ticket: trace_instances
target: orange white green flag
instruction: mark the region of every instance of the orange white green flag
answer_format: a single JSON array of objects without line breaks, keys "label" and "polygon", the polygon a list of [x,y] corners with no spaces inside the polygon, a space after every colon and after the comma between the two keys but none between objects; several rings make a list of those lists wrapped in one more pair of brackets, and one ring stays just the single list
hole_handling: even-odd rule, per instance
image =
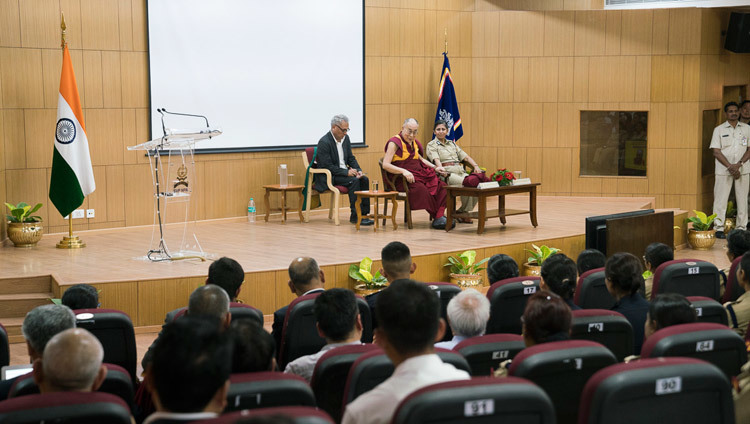
[{"label": "orange white green flag", "polygon": [[49,198],[63,217],[67,216],[82,204],[85,197],[95,190],[95,184],[88,143],[77,85],[67,45],[63,48],[63,62],[59,93],[57,119],[51,176]]}]

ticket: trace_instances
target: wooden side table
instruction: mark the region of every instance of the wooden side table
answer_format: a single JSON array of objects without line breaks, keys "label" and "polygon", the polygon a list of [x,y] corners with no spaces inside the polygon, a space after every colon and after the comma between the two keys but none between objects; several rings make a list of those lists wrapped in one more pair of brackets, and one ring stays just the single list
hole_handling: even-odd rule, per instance
[{"label": "wooden side table", "polygon": [[[398,227],[396,219],[397,208],[398,210],[397,198],[398,192],[394,191],[380,191],[376,192],[370,191],[355,191],[357,198],[355,205],[357,212],[357,218],[356,229],[360,230],[360,224],[363,218],[372,218],[374,221],[374,231],[376,232],[378,228],[379,217],[384,219],[390,217],[395,231]],[[361,206],[362,198],[370,198],[374,204],[374,214],[364,215],[361,214]],[[387,214],[387,210],[384,210],[382,215],[379,214],[379,205],[378,203],[380,198],[384,198],[391,199],[393,204],[391,214]]]},{"label": "wooden side table", "polygon": [[[268,222],[270,214],[270,208],[269,197],[271,192],[281,192],[281,203],[282,223],[285,223],[287,210],[286,205],[286,192],[298,192],[299,200],[299,208],[296,210],[299,214],[300,222],[303,222],[303,217],[302,206],[304,201],[302,192],[305,186],[300,185],[292,185],[282,186],[278,184],[263,186],[265,193],[264,199],[266,212],[265,221]],[[289,212],[294,212],[293,210]]]}]

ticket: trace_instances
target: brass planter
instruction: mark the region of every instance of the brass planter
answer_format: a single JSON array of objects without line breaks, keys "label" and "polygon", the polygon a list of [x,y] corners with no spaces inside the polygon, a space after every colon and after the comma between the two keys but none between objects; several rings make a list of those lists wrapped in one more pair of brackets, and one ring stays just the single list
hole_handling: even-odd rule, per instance
[{"label": "brass planter", "polygon": [[523,271],[522,275],[525,276],[535,276],[540,277],[541,275],[541,265],[533,264],[527,262],[523,264]]},{"label": "brass planter", "polygon": [[7,233],[9,239],[13,242],[15,247],[22,248],[32,248],[41,240],[43,233],[43,227],[41,222],[25,223],[20,223],[8,222]]},{"label": "brass planter", "polygon": [[355,293],[363,297],[376,293],[384,289],[386,287],[384,287],[380,289],[367,289],[365,284],[359,284],[354,287],[354,289]]},{"label": "brass planter", "polygon": [[476,287],[483,285],[483,278],[481,274],[458,274],[450,273],[450,282],[459,286],[463,288]]},{"label": "brass planter", "polygon": [[693,249],[698,250],[709,250],[715,243],[715,230],[701,231],[694,230],[690,229],[688,232],[688,243]]},{"label": "brass planter", "polygon": [[724,232],[727,236],[734,228],[735,230],[736,225],[735,218],[726,218],[724,222]]}]

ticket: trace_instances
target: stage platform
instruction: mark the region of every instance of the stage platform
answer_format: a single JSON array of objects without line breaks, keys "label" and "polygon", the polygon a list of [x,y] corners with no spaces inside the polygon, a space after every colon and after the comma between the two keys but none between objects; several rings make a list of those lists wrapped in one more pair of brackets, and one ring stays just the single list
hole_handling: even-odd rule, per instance
[{"label": "stage platform", "polygon": [[[204,250],[216,257],[226,256],[236,259],[247,273],[240,297],[242,301],[257,307],[267,314],[295,298],[288,289],[286,268],[293,258],[300,256],[314,256],[325,273],[327,287],[353,287],[354,283],[348,276],[348,266],[368,256],[375,260],[374,268],[379,269],[380,249],[390,241],[399,240],[408,245],[417,264],[416,279],[423,281],[448,281],[448,269],[443,267],[448,255],[470,249],[477,250],[479,259],[503,252],[523,263],[527,255],[524,251],[532,243],[555,246],[574,258],[584,247],[584,217],[652,207],[653,198],[642,197],[620,198],[552,197],[539,196],[537,200],[539,227],[533,228],[528,215],[510,216],[503,227],[497,218],[488,220],[484,234],[476,234],[476,224],[459,224],[450,232],[431,229],[425,211],[413,213],[414,228],[410,230],[404,224],[394,231],[389,223],[374,233],[372,227],[363,227],[359,232],[347,220],[350,211],[341,209],[342,224],[337,226],[327,219],[327,211],[317,211],[311,214],[309,223],[301,223],[296,212],[283,225],[276,214],[266,224],[261,216],[257,223],[248,223],[245,217],[197,222],[196,234]],[[54,248],[63,234],[46,234],[37,247],[29,250],[13,248],[8,240],[0,249],[0,299],[21,295],[28,288],[40,293],[34,300],[43,304],[49,296],[59,296],[66,286],[78,283],[89,283],[99,288],[102,307],[118,309],[128,312],[136,326],[161,325],[166,311],[185,305],[190,291],[204,282],[210,261],[189,260],[155,263],[144,260],[151,238],[152,228],[148,226],[78,232],[87,245],[85,249],[69,251]],[[30,305],[28,300],[0,314],[0,323],[12,327],[19,324]],[[506,208],[523,209],[528,207],[528,195],[514,196],[506,198]],[[684,212],[675,210],[675,216],[684,221]],[[677,238],[675,244],[684,243],[684,239]]]}]

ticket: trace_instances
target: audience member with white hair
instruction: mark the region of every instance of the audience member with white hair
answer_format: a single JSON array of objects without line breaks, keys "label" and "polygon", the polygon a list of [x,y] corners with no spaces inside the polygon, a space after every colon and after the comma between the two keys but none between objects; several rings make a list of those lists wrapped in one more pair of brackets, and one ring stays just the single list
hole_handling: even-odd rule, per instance
[{"label": "audience member with white hair", "polygon": [[453,333],[453,338],[449,341],[440,342],[435,344],[435,347],[449,349],[454,348],[457,344],[466,339],[479,336],[484,335],[490,314],[490,303],[486,296],[474,289],[466,289],[451,299],[447,307],[447,315],[448,323]]},{"label": "audience member with white hair", "polygon": [[87,330],[80,328],[71,328],[57,334],[48,342],[41,359],[34,360],[33,378],[39,387],[41,393],[66,392],[88,392],[98,390],[105,378],[108,370],[102,363],[104,354],[103,348],[99,340]]}]

